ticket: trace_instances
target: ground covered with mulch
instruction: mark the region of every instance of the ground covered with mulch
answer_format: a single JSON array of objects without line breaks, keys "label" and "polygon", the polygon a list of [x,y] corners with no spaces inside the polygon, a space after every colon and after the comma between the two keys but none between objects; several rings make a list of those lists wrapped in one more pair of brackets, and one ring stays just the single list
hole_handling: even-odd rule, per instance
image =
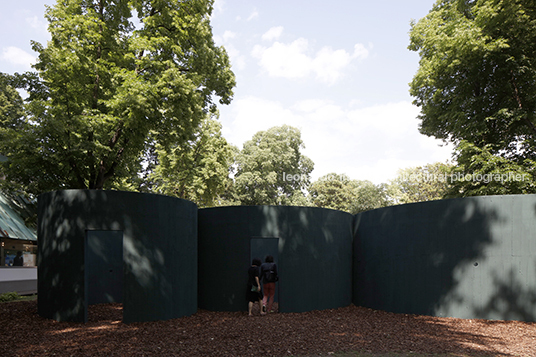
[{"label": "ground covered with mulch", "polygon": [[344,351],[360,351],[386,356],[401,352],[418,355],[438,354],[452,356],[536,356],[536,323],[512,321],[469,320],[388,313],[355,306],[329,310],[300,313],[274,313],[263,316],[248,316],[246,312],[212,312],[201,310],[191,316],[166,321],[122,324],[122,306],[118,304],[106,304],[90,306],[88,324],[59,322],[43,318],[37,315],[37,301],[18,301],[0,304],[0,340],[2,344],[0,355],[7,356],[231,356],[325,356]]}]

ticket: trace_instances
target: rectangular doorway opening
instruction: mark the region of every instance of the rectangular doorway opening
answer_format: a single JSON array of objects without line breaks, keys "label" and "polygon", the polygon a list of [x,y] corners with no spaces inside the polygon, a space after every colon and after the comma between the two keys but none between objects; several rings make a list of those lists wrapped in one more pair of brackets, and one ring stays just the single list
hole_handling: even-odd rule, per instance
[{"label": "rectangular doorway opening", "polygon": [[[120,317],[122,321],[124,272],[123,265],[123,231],[88,230],[86,233],[84,248],[85,286],[85,321],[88,321],[88,308],[90,305],[105,304],[109,305],[97,307],[91,307],[91,311],[96,310],[97,315],[101,315],[97,312],[101,310],[106,310],[104,315],[108,318],[115,318]],[[93,320],[96,316],[90,315],[89,319]],[[106,316],[109,314],[113,316]]]}]

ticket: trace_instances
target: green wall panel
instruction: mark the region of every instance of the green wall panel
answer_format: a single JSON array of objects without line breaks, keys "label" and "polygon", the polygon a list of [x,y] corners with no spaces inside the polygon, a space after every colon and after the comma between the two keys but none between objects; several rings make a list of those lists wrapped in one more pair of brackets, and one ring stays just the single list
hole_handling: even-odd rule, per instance
[{"label": "green wall panel", "polygon": [[214,311],[241,311],[247,308],[246,297],[247,269],[250,264],[250,239],[262,237],[279,237],[278,267],[280,278],[278,285],[280,312],[299,312],[348,306],[351,302],[352,228],[353,216],[347,213],[321,208],[277,206],[241,206],[199,209],[199,227],[198,231],[199,249],[199,307]]},{"label": "green wall panel", "polygon": [[75,190],[66,190],[47,193],[39,196],[38,247],[39,251],[38,274],[38,309],[40,315],[62,321],[87,321],[87,302],[85,289],[84,242],[87,231],[123,231],[123,322],[162,320],[193,314],[197,311],[197,206],[191,202],[166,196],[115,191]]},{"label": "green wall panel", "polygon": [[513,195],[509,196],[489,196],[435,201],[388,207],[366,212],[356,215],[354,250],[354,279],[353,300],[354,304],[392,312],[409,313],[466,318],[507,319],[536,321],[536,195]]},{"label": "green wall panel", "polygon": [[[491,196],[435,201],[388,207],[352,215],[340,211],[309,207],[267,206],[218,207],[198,210],[195,203],[165,196],[113,191],[68,190],[47,193],[39,196],[38,249],[38,310],[40,315],[62,321],[86,321],[88,304],[87,271],[85,265],[85,238],[88,232],[113,232],[122,237],[124,322],[170,319],[195,313],[198,307],[214,311],[245,311],[247,271],[251,261],[252,240],[272,238],[270,249],[277,249],[277,260],[280,276],[278,291],[281,312],[297,312],[335,308],[353,304],[394,312],[470,318],[505,319],[536,321],[536,195]],[[104,259],[109,255],[120,255],[115,249],[112,254],[104,250],[99,256]]]}]

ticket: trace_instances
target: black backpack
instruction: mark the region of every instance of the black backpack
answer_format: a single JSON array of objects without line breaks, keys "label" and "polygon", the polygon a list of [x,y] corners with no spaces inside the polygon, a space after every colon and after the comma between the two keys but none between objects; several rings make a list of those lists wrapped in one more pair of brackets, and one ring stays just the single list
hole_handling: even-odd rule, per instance
[{"label": "black backpack", "polygon": [[276,265],[272,263],[268,270],[265,270],[264,273],[264,278],[266,282],[274,282],[278,281],[278,277],[276,272],[274,268],[275,266]]}]

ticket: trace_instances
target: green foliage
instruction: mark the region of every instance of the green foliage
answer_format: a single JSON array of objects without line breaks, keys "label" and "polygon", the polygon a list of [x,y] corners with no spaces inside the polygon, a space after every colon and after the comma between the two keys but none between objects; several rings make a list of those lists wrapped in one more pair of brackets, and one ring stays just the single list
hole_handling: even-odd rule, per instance
[{"label": "green foliage", "polygon": [[371,182],[367,180],[362,181],[357,181],[357,200],[354,201],[352,208],[351,213],[357,213],[391,205],[387,193],[388,193],[387,188],[385,184],[376,185]]},{"label": "green foliage", "polygon": [[12,76],[0,72],[0,139],[5,140],[3,133],[10,129],[14,129],[18,128],[21,120],[24,116],[23,100],[12,84],[13,80]]},{"label": "green foliage", "polygon": [[351,206],[356,196],[354,181],[347,176],[343,174],[330,173],[319,178],[319,179],[312,183],[309,189],[310,199],[313,205],[319,207],[328,208],[351,212]]},{"label": "green foliage", "polygon": [[414,103],[421,108],[421,133],[458,143],[464,140],[490,152],[519,163],[525,159],[535,159],[536,124],[535,120],[536,98],[536,10],[533,0],[504,1],[492,0],[471,1],[439,0],[427,16],[412,24],[409,49],[418,52],[420,56],[420,66],[410,85],[410,94],[415,97]]},{"label": "green foliage", "polygon": [[20,296],[15,292],[5,292],[7,293],[0,294],[0,302],[5,302],[12,301],[20,299]]},{"label": "green foliage", "polygon": [[497,155],[492,154],[492,150],[487,146],[480,148],[473,144],[464,141],[457,147],[456,154],[458,165],[452,169],[450,175],[452,179],[450,188],[447,193],[447,197],[460,197],[490,195],[521,194],[536,193],[535,170],[535,162],[529,159],[525,160],[520,164]]},{"label": "green foliage", "polygon": [[414,167],[399,170],[398,175],[395,179],[390,182],[390,195],[393,202],[399,204],[436,200],[445,198],[450,186],[451,177],[450,173],[452,165],[442,163],[426,164],[421,167]]},{"label": "green foliage", "polygon": [[184,145],[173,147],[168,155],[159,144],[157,150],[159,161],[150,177],[154,185],[154,192],[190,200],[196,203],[201,207],[208,207],[219,205],[221,201],[221,196],[225,193],[230,182],[229,174],[233,158],[233,149],[221,135],[221,124],[215,120],[207,117],[200,125],[194,138]]},{"label": "green foliage", "polygon": [[330,173],[321,177],[316,181],[312,183],[309,190],[311,203],[315,206],[340,210],[354,214],[364,211],[386,206],[388,205],[387,195],[383,185],[377,186],[369,181],[363,181],[353,180],[343,174]]},{"label": "green foliage", "polygon": [[[0,72],[0,142],[9,142],[15,133],[24,126],[24,117],[25,117],[23,100],[13,85],[14,77]],[[36,227],[36,212],[37,210],[36,203],[33,197],[24,191],[23,187],[14,182],[6,180],[3,167],[7,158],[2,155],[0,150],[0,192],[5,197],[11,208],[15,210],[24,220],[27,225],[31,227]]]},{"label": "green foliage", "polygon": [[279,205],[304,204],[303,193],[309,187],[311,173],[314,165],[312,161],[300,152],[304,147],[299,129],[284,125],[280,127],[274,127],[266,131],[261,131],[255,134],[251,140],[246,142],[236,159],[237,168],[234,188],[237,201],[244,205]]},{"label": "green foliage", "polygon": [[[158,147],[158,155],[171,154],[173,150],[194,140],[201,121],[208,115],[216,115],[215,96],[224,104],[230,103],[235,82],[225,50],[214,45],[209,19],[212,9],[213,0],[148,0],[116,1],[62,0],[46,11],[51,38],[46,47],[34,42],[33,47],[39,54],[35,68],[38,72],[14,76],[12,82],[25,87],[29,94],[25,117],[17,118],[16,129],[2,121],[0,152],[10,159],[3,166],[3,171],[10,182],[18,182],[27,187],[28,191],[35,194],[56,189],[79,188],[97,189],[124,186],[127,179],[134,177],[142,170],[144,155],[150,147]],[[139,18],[133,19],[134,10]]]}]

